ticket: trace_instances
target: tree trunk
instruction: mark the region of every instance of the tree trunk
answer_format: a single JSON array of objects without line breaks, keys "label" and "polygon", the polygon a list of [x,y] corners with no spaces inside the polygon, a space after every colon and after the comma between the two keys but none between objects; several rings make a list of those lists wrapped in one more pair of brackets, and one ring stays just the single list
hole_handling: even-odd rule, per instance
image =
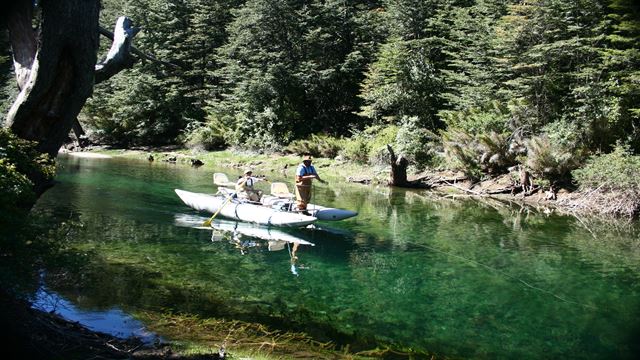
[{"label": "tree trunk", "polygon": [[405,187],[409,185],[409,183],[407,180],[407,168],[409,164],[408,160],[404,156],[400,155],[399,157],[395,154],[391,146],[388,144],[386,145],[390,155],[390,159],[391,171],[389,185],[394,186],[398,186]]},{"label": "tree trunk", "polygon": [[12,48],[15,55],[15,61],[20,64],[17,75],[19,84],[22,83],[21,91],[8,114],[6,123],[16,135],[25,139],[37,141],[39,151],[55,156],[66,139],[77,116],[92,92],[94,84],[94,71],[97,60],[99,0],[81,0],[45,1],[41,2],[42,18],[37,52],[33,51],[34,31],[31,26],[32,0],[19,0],[20,4],[16,6],[9,16],[7,24],[10,28]]},{"label": "tree trunk", "polygon": [[21,45],[13,48],[13,60],[17,84],[21,91],[26,85],[37,50],[37,44],[35,34],[32,28],[32,23],[33,11],[32,4],[28,1],[18,1],[8,15],[7,23],[7,27],[9,31],[10,41],[14,44],[19,44]]}]

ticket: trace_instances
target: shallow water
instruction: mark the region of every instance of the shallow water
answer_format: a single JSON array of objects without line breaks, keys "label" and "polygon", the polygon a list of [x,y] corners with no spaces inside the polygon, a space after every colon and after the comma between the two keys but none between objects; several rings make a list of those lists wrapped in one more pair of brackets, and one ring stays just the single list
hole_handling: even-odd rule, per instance
[{"label": "shallow water", "polygon": [[143,324],[128,314],[117,308],[103,309],[84,310],[80,308],[72,302],[44,286],[39,288],[32,300],[33,308],[46,312],[55,313],[68,320],[80,323],[92,331],[109,334],[124,339],[133,337],[141,339],[145,343],[150,344],[163,341],[155,334],[147,330]]},{"label": "shallow water", "polygon": [[[317,229],[287,229],[283,233],[304,242],[296,246],[265,234],[205,229],[197,226],[209,216],[192,211],[179,201],[173,188],[214,193],[210,172],[197,169],[118,159],[88,159],[60,157],[59,183],[39,200],[38,208],[46,212],[52,223],[73,219],[83,225],[70,234],[77,247],[91,256],[84,273],[69,284],[56,282],[55,290],[69,299],[82,299],[83,309],[120,308],[131,312],[166,311],[262,322],[278,329],[304,331],[321,340],[350,345],[352,349],[366,349],[389,344],[401,349],[435,352],[443,356],[469,358],[635,358],[640,350],[640,244],[637,225],[620,230],[590,224],[567,217],[547,215],[494,202],[434,200],[427,193],[341,183],[325,173],[332,186],[315,186],[314,203],[359,211],[358,217],[344,221],[319,223]],[[217,222],[227,229],[238,225],[220,218]],[[266,174],[273,180],[293,182],[282,177]]]}]

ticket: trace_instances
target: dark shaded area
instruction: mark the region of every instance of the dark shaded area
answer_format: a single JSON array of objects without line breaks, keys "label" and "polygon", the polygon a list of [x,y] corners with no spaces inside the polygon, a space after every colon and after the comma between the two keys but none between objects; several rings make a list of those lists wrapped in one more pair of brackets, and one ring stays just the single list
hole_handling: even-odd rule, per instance
[{"label": "dark shaded area", "polygon": [[0,289],[0,321],[4,326],[4,333],[1,338],[4,359],[115,359],[219,359],[218,354],[189,356],[185,356],[174,353],[169,346],[162,344],[150,346],[145,345],[136,339],[122,340],[109,335],[91,331],[76,323],[69,322],[55,315],[30,308],[29,303],[23,300],[17,300]]}]

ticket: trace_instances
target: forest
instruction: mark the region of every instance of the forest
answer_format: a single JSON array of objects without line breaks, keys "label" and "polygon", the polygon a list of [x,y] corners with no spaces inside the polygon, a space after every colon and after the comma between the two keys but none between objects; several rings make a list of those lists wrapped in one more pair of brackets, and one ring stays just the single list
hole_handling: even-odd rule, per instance
[{"label": "forest", "polygon": [[572,175],[572,171],[588,163],[591,156],[611,153],[615,148],[626,168],[638,162],[631,155],[640,152],[640,110],[637,99],[640,94],[640,6],[631,0],[595,1],[494,1],[490,0],[292,1],[169,1],[135,0],[103,2],[102,23],[111,25],[118,14],[128,14],[143,30],[135,41],[136,46],[178,67],[148,62],[116,76],[113,80],[96,88],[80,119],[99,141],[122,146],[183,143],[192,148],[210,150],[231,147],[261,151],[311,152],[315,155],[369,163],[383,160],[389,143],[419,170],[429,167],[450,167],[462,169],[474,179],[506,172],[508,168],[521,163],[546,184],[567,184],[580,177],[585,184],[594,181],[590,170]]}]

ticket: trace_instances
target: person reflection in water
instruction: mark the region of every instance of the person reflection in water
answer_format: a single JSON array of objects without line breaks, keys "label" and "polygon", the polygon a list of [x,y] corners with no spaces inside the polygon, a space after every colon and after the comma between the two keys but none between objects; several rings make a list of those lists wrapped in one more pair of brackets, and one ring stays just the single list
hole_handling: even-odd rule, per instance
[{"label": "person reflection in water", "polygon": [[231,235],[230,243],[232,243],[236,248],[240,250],[241,255],[246,255],[249,248],[259,247],[259,244],[252,240],[247,239],[243,239],[243,235],[235,230]]},{"label": "person reflection in water", "polygon": [[290,255],[291,265],[290,269],[293,275],[298,276],[300,276],[299,275],[296,268],[296,264],[298,260],[298,258],[296,254],[299,246],[299,244],[294,242],[292,248],[289,248],[290,252]]}]

